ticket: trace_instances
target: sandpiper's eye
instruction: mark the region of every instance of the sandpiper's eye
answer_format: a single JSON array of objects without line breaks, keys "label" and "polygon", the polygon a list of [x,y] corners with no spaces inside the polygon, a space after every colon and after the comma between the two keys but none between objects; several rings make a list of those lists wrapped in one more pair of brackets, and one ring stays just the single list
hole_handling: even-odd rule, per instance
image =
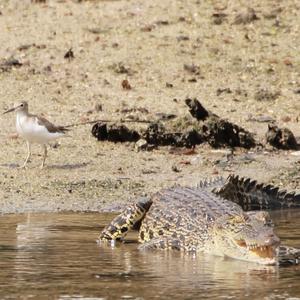
[{"label": "sandpiper's eye", "polygon": [[19,106],[23,107],[25,105],[23,103]]}]

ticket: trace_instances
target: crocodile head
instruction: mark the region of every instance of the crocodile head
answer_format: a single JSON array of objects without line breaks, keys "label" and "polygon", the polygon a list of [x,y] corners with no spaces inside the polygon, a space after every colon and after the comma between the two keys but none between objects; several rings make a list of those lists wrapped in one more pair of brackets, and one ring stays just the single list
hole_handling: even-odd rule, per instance
[{"label": "crocodile head", "polygon": [[280,241],[273,231],[273,229],[270,225],[270,218],[268,213],[264,212],[259,212],[255,213],[251,212],[252,213],[242,213],[238,215],[222,217],[216,220],[214,228],[214,242],[220,254],[237,259],[249,261],[267,265],[276,264],[276,250],[280,243]]}]

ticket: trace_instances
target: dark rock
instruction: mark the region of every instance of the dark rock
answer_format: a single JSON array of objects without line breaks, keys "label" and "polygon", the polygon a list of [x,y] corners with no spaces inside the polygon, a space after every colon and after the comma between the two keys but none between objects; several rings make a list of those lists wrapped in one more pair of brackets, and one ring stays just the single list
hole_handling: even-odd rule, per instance
[{"label": "dark rock", "polygon": [[100,122],[95,124],[92,128],[92,135],[95,137],[99,140],[105,140],[115,142],[135,142],[139,140],[140,139],[140,135],[137,131],[129,129],[125,125],[101,123],[102,122]]},{"label": "dark rock", "polygon": [[288,150],[289,149],[294,149],[294,150],[299,148],[299,145],[298,145],[295,137],[291,130],[287,128],[280,128],[275,125],[271,124],[268,125],[268,130],[266,134],[266,141],[275,148]]},{"label": "dark rock", "polygon": [[186,99],[185,102],[188,106],[191,114],[194,117],[199,121],[204,121],[201,125],[202,130],[198,133],[201,138],[205,140],[213,147],[221,147],[225,146],[250,148],[256,145],[253,134],[240,127],[239,126],[219,117],[211,112],[205,109],[197,99]]},{"label": "dark rock", "polygon": [[182,171],[175,165],[172,165],[172,171],[178,173]]},{"label": "dark rock", "polygon": [[197,144],[201,144],[203,142],[203,138],[201,136],[197,131],[193,129],[182,132],[168,132],[165,128],[161,123],[151,123],[148,127],[143,134],[144,139],[150,144],[161,146],[173,145],[173,146],[190,148]]},{"label": "dark rock", "polygon": [[96,123],[92,128],[92,135],[98,139],[99,140],[107,140],[108,133],[107,132],[107,124],[105,123]]},{"label": "dark rock", "polygon": [[296,88],[298,89],[294,90],[295,95],[296,94],[300,94],[300,88]]},{"label": "dark rock", "polygon": [[203,136],[212,147],[225,147],[223,146],[237,147],[250,148],[255,146],[256,144],[254,139],[253,134],[247,131],[241,127],[226,120],[216,117],[210,117],[203,125]]},{"label": "dark rock", "polygon": [[185,101],[186,105],[189,107],[189,111],[193,117],[197,119],[198,120],[206,120],[211,114],[210,112],[205,109],[199,101],[195,98],[193,99],[187,98]]},{"label": "dark rock", "polygon": [[160,25],[169,25],[169,21],[167,20],[159,20],[154,23],[159,26]]},{"label": "dark rock", "polygon": [[128,90],[132,89],[132,88],[128,80],[126,79],[124,79],[121,83],[123,89]]},{"label": "dark rock", "polygon": [[66,53],[65,52],[64,58],[70,60],[75,58],[74,53],[71,47]]}]

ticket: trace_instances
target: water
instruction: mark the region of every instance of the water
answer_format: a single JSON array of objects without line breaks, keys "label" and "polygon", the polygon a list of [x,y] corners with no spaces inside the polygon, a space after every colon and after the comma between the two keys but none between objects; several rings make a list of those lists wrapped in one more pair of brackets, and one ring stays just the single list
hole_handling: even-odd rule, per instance
[{"label": "water", "polygon": [[[133,242],[113,247],[97,245],[96,240],[101,228],[111,220],[113,214],[82,213],[69,214],[45,214],[5,215],[0,217],[0,299],[7,299],[119,299],[256,299],[283,299],[300,296],[300,266],[282,268],[261,266],[240,261],[200,255],[196,257],[175,252],[138,252],[134,234],[130,236]],[[273,214],[278,234],[284,243],[296,247],[300,247],[300,209],[289,212],[277,212]]]}]

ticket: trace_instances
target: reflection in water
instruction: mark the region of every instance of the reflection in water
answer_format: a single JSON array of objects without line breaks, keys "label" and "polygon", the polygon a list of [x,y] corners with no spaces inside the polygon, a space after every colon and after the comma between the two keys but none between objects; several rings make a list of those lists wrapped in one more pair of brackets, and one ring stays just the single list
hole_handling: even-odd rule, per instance
[{"label": "reflection in water", "polygon": [[[145,299],[165,298],[184,299],[227,299],[254,298],[261,299],[265,297],[277,299],[300,296],[300,288],[298,284],[300,277],[299,266],[284,268],[262,266],[240,261],[205,255],[192,256],[174,251],[167,252],[163,251],[146,252],[138,251],[136,243],[118,244],[113,248],[107,245],[97,245],[96,240],[102,226],[106,225],[112,218],[112,214],[82,214],[45,214],[9,215],[0,217],[0,292],[1,298],[15,297],[34,298],[38,299],[45,297],[60,299],[120,299],[121,297]],[[286,243],[292,246],[300,247],[300,210],[290,212],[277,212],[273,214],[273,218],[278,228],[277,232]]]}]

